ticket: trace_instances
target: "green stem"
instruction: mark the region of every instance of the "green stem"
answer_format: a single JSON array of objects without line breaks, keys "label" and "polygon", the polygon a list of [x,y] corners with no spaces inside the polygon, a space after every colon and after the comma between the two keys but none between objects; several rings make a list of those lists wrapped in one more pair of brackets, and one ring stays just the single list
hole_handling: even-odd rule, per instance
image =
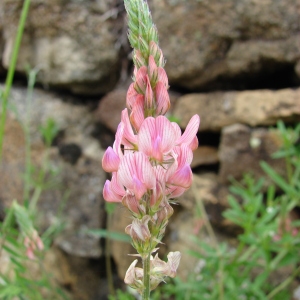
[{"label": "green stem", "polygon": [[214,230],[209,220],[209,218],[206,212],[206,210],[203,204],[203,202],[199,195],[199,194],[196,189],[195,185],[192,185],[192,190],[197,204],[200,211],[200,214],[203,219],[204,223],[204,227],[205,226],[207,231],[214,246],[216,249],[218,246],[218,244],[216,236],[214,232]]},{"label": "green stem", "polygon": [[298,274],[299,276],[300,270],[300,266],[293,272],[294,273],[290,276],[280,284],[272,291],[267,295],[267,299],[271,299],[277,294],[291,283]]},{"label": "green stem", "polygon": [[13,80],[17,60],[20,46],[22,38],[26,20],[29,9],[30,4],[30,0],[25,0],[23,6],[21,14],[15,42],[13,49],[12,55],[5,84],[5,89],[2,96],[2,112],[0,122],[0,163],[2,159],[2,153],[4,133],[6,120],[6,116],[8,101],[9,96]]},{"label": "green stem", "polygon": [[30,130],[30,126],[31,114],[30,116],[33,92],[37,71],[35,70],[30,70],[28,76],[28,86],[26,100],[26,121],[24,125],[25,139],[26,146],[25,147],[25,170],[24,191],[24,195],[23,200],[28,201],[29,200],[29,196],[31,184],[31,145]]},{"label": "green stem", "polygon": [[221,259],[218,272],[219,272],[219,281],[218,285],[219,289],[219,300],[223,300],[224,298],[224,274],[223,269],[224,271],[224,262],[222,257]]},{"label": "green stem", "polygon": [[149,300],[150,298],[150,252],[145,259],[144,257],[143,260],[143,277],[144,289],[142,297],[143,300]]},{"label": "green stem", "polygon": [[106,271],[108,284],[109,290],[110,295],[115,296],[115,292],[114,288],[112,270],[111,261],[110,257],[111,253],[111,241],[110,234],[111,222],[112,218],[111,213],[108,213],[107,216],[107,222],[106,226],[107,230],[107,236],[105,246],[105,251],[106,267]]}]

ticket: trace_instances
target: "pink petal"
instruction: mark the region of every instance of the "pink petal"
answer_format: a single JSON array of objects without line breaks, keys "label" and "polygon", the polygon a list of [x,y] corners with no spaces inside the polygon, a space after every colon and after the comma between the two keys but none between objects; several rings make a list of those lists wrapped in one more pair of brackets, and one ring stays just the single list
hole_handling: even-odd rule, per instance
[{"label": "pink petal", "polygon": [[153,169],[149,161],[147,156],[140,152],[133,153],[129,153],[125,155],[122,159],[119,167],[118,176],[119,182],[128,189],[133,192],[134,192],[137,199],[140,199],[147,189],[151,189],[155,188],[155,174]]},{"label": "pink petal", "polygon": [[148,77],[147,71],[147,67],[146,66],[142,66],[137,72],[135,80],[134,87],[137,92],[137,93],[142,94],[144,95],[146,90],[147,80],[146,78]]},{"label": "pink petal", "polygon": [[125,197],[123,197],[122,204],[127,207],[130,211],[135,213],[138,214],[140,213],[141,209],[139,203],[139,201],[137,201],[135,196],[128,194],[127,193]]},{"label": "pink petal", "polygon": [[156,83],[158,76],[158,69],[155,61],[153,56],[151,54],[149,57],[148,70],[149,68],[149,77],[152,84]]},{"label": "pink petal", "polygon": [[176,276],[176,272],[180,262],[181,256],[180,252],[178,251],[174,252],[171,252],[167,255],[168,259],[167,265],[168,264],[170,270],[170,274],[167,275],[173,278]]},{"label": "pink petal", "polygon": [[144,97],[145,101],[145,106],[147,109],[151,109],[153,107],[154,99],[153,91],[150,83],[150,80],[147,74],[146,81],[147,82],[146,84],[145,99]]},{"label": "pink petal", "polygon": [[119,162],[120,164],[120,159],[113,149],[110,147],[108,147],[103,156],[102,161],[102,165],[103,169],[107,172],[114,172],[118,170]]},{"label": "pink petal", "polygon": [[136,99],[136,98],[138,94],[134,88],[134,83],[132,83],[129,87],[127,92],[126,101],[127,106],[130,110],[134,106]]},{"label": "pink petal", "polygon": [[137,199],[141,199],[144,194],[146,193],[147,189],[146,185],[137,178],[138,177],[134,174],[133,173],[132,179],[133,187],[133,191]]},{"label": "pink petal", "polygon": [[169,191],[169,197],[172,198],[177,198],[181,196],[186,190],[186,188],[180,187],[176,187],[174,186],[168,189]]},{"label": "pink petal", "polygon": [[121,118],[124,128],[123,127],[123,132],[122,143],[126,146],[133,148],[137,143],[137,138],[133,131],[128,115],[128,113],[127,109],[124,109],[122,112]]},{"label": "pink petal", "polygon": [[193,143],[195,137],[198,131],[200,122],[200,119],[198,115],[194,115],[189,122],[182,136],[177,140],[176,144],[179,145],[183,143],[185,143],[189,145]]},{"label": "pink petal", "polygon": [[177,154],[178,168],[181,168],[186,164],[190,165],[192,161],[193,157],[193,153],[189,146],[187,144],[183,144],[180,147],[178,146],[177,145],[174,149],[174,153]]},{"label": "pink petal", "polygon": [[133,107],[132,112],[130,116],[130,120],[132,124],[138,132],[145,118],[144,117],[144,96],[142,95],[138,95],[136,99],[135,105]]},{"label": "pink petal", "polygon": [[198,143],[199,145],[198,140],[197,136],[196,135],[190,144],[190,147],[192,151],[196,150],[198,147]]},{"label": "pink petal", "polygon": [[123,153],[121,148],[121,144],[123,136],[124,129],[124,125],[121,121],[121,123],[119,123],[115,137],[115,141],[113,145],[113,149],[115,152],[119,157],[119,158],[123,156]]},{"label": "pink petal", "polygon": [[184,188],[188,188],[190,187],[192,183],[193,175],[191,169],[189,165],[186,165],[176,171],[174,175],[169,178],[168,183],[169,184],[182,187]]},{"label": "pink petal", "polygon": [[138,136],[138,145],[139,151],[141,151],[147,155],[150,156],[152,155],[152,136],[155,135],[155,119],[152,117],[147,117],[142,124],[139,131]]},{"label": "pink petal", "polygon": [[138,142],[139,150],[149,156],[158,160],[158,161],[162,161],[164,154],[168,154],[174,146],[176,139],[175,140],[176,134],[174,128],[170,121],[164,116],[158,116],[156,119],[149,117],[145,119],[140,128],[138,136]]},{"label": "pink petal", "polygon": [[108,180],[106,180],[103,191],[103,195],[104,199],[108,202],[120,202],[122,201],[122,197],[114,192],[111,188],[111,182]]},{"label": "pink petal", "polygon": [[162,82],[164,85],[167,90],[169,86],[168,85],[168,78],[166,72],[162,67],[158,67],[158,81]]},{"label": "pink petal", "polygon": [[125,194],[125,190],[123,186],[124,185],[121,185],[118,179],[117,173],[115,171],[112,175],[111,184],[111,188],[113,192],[121,196],[122,198]]},{"label": "pink petal", "polygon": [[167,153],[171,151],[175,144],[175,139],[176,133],[173,126],[169,120],[166,117],[162,116],[158,116],[156,119],[156,134],[161,137],[162,143],[162,149],[164,153]]},{"label": "pink petal", "polygon": [[156,106],[157,104],[156,112],[157,114],[161,114],[163,115],[167,112],[170,107],[170,100],[169,95],[165,86],[161,81],[158,81],[155,88],[156,98]]},{"label": "pink petal", "polygon": [[176,141],[180,139],[182,133],[180,128],[178,124],[175,122],[173,122],[171,123],[175,131],[175,135],[176,137],[175,139]]},{"label": "pink petal", "polygon": [[156,186],[156,182],[155,173],[151,164],[148,157],[142,153],[138,152],[134,154],[135,158],[136,167],[137,173],[137,177],[141,179],[141,180],[145,185],[148,189],[154,189]]}]

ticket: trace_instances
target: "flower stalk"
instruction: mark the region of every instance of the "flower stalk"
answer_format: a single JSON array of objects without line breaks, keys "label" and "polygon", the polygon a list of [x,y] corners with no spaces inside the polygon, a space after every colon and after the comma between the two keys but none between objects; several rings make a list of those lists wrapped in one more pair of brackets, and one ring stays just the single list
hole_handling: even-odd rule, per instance
[{"label": "flower stalk", "polygon": [[201,118],[197,115],[193,116],[182,135],[179,125],[169,121],[165,116],[170,107],[168,78],[164,68],[165,61],[161,50],[158,44],[158,35],[149,10],[147,2],[143,0],[124,0],[128,16],[128,22],[129,30],[128,37],[133,49],[134,74],[133,81],[128,90],[126,99],[127,107],[122,111],[121,120],[116,133],[114,145],[105,151],[102,162],[103,170],[112,173],[112,179],[106,181],[103,191],[104,199],[109,202],[120,202],[132,213],[133,221],[125,228],[125,232],[131,236],[133,246],[137,251],[143,262],[143,269],[136,267],[137,258],[130,266],[126,273],[124,282],[138,291],[144,300],[149,299],[151,290],[155,289],[167,276],[175,278],[181,255],[178,251],[169,253],[167,262],[162,261],[157,254],[153,256],[164,235],[167,224],[173,212],[170,201],[182,195],[192,185],[192,173],[190,165],[193,157],[193,152],[198,146],[197,134]]}]

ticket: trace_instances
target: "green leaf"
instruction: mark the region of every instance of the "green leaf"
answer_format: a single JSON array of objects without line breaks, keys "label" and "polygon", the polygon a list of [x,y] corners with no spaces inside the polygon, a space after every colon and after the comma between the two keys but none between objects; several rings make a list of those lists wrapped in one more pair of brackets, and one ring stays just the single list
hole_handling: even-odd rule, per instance
[{"label": "green leaf", "polygon": [[289,195],[292,196],[298,196],[298,194],[296,190],[291,186],[271,167],[265,162],[261,160],[260,164],[262,168],[277,185],[285,192]]}]

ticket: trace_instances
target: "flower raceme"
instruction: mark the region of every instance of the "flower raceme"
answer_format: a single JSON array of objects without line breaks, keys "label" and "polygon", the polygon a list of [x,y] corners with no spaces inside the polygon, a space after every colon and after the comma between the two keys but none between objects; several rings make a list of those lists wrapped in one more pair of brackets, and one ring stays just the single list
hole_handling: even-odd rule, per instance
[{"label": "flower raceme", "polygon": [[133,262],[126,273],[125,282],[142,294],[142,300],[149,300],[150,290],[154,289],[166,276],[175,277],[181,256],[179,252],[171,252],[168,256],[168,262],[161,261],[156,254],[155,258],[151,255],[158,250],[156,246],[161,242],[169,219],[173,213],[173,209],[170,204],[170,200],[179,197],[191,186],[193,177],[190,165],[193,157],[193,152],[198,146],[197,134],[200,122],[199,115],[192,116],[183,134],[177,123],[170,122],[165,116],[170,107],[170,98],[168,92],[169,84],[167,75],[164,69],[165,61],[161,50],[158,45],[158,36],[156,28],[153,23],[146,0],[124,0],[128,18],[129,32],[128,37],[133,49],[134,72],[133,81],[128,90],[126,98],[127,107],[122,111],[121,120],[116,132],[114,145],[105,151],[102,161],[102,166],[105,171],[112,173],[112,179],[105,182],[103,193],[104,199],[109,202],[121,202],[131,213],[133,217],[132,223],[126,227],[125,232],[131,236],[132,244],[143,261],[143,269],[135,267],[137,260]]}]

